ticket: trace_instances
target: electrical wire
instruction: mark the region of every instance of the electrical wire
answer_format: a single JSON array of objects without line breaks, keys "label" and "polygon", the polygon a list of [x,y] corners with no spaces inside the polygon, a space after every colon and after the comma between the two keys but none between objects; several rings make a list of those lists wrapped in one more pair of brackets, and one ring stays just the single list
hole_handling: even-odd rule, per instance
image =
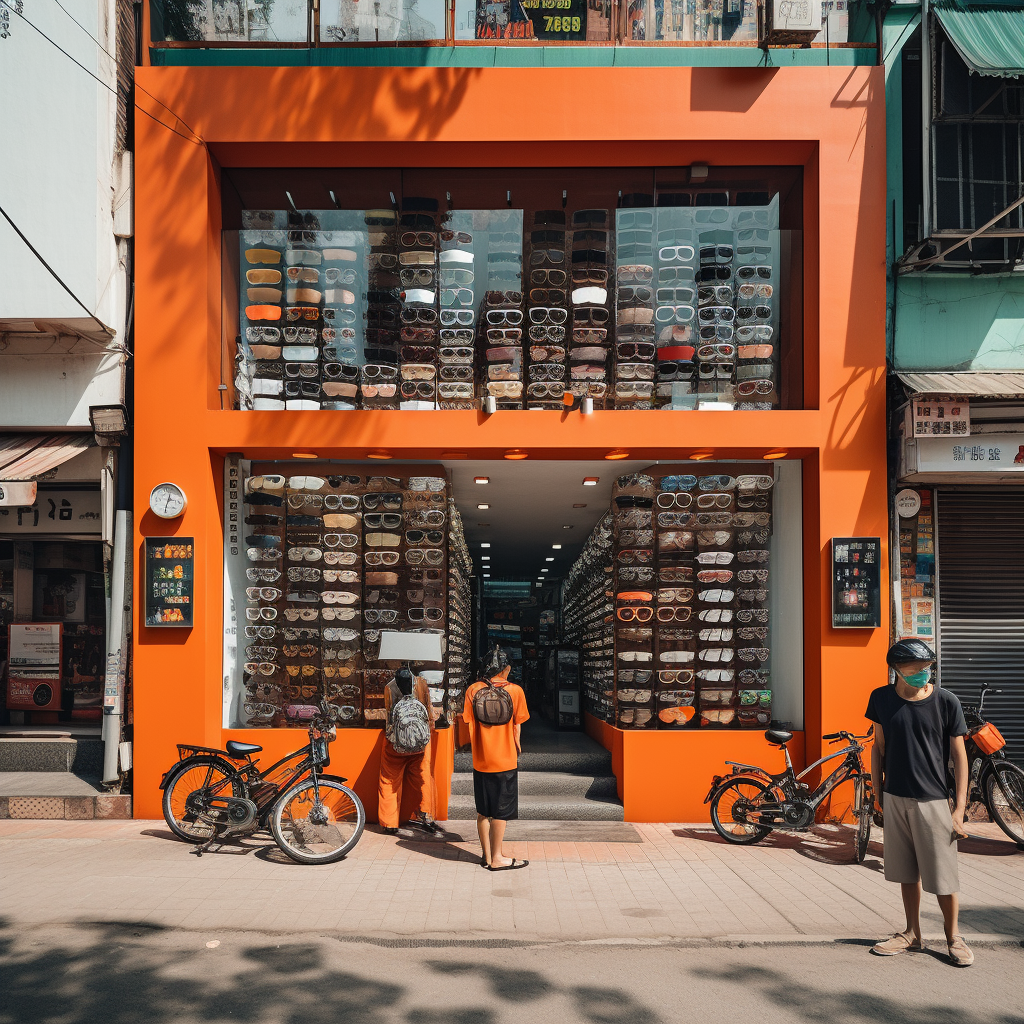
[{"label": "electrical wire", "polygon": [[[0,0],[0,4],[17,15],[21,20],[35,31],[99,84],[120,99],[120,91],[112,87],[73,56],[5,0]],[[187,136],[151,113],[135,101],[132,106],[167,129],[185,140],[205,147],[205,140],[190,128],[189,129],[194,137]],[[152,97],[166,109],[178,120],[188,128],[188,125],[156,97]],[[152,95],[146,89],[141,90],[148,95]]]}]

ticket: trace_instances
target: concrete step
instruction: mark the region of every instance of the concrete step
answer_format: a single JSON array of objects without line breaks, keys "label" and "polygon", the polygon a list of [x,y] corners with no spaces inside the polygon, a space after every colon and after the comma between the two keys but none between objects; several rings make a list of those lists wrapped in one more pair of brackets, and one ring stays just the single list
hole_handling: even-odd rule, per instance
[{"label": "concrete step", "polygon": [[[529,795],[521,793],[519,799],[519,819],[553,821],[561,820],[576,821],[624,821],[624,812],[621,802],[604,799],[578,799],[541,795]],[[449,802],[448,819],[452,821],[464,821],[475,820],[476,814],[473,796],[453,794]]]},{"label": "concrete step", "polygon": [[[592,749],[586,749],[575,751],[536,751],[524,750],[520,755],[518,760],[520,772],[528,771],[543,773],[568,773],[576,775],[607,776],[612,774],[611,753],[594,744]],[[457,772],[472,772],[472,756],[469,747],[455,752],[454,769]]]},{"label": "concrete step", "polygon": [[101,787],[98,775],[92,777],[57,771],[0,772],[0,818],[60,820],[109,819],[130,819],[132,815],[132,796],[110,793]]},{"label": "concrete step", "polygon": [[[544,796],[559,799],[600,799],[617,800],[616,778],[612,775],[602,776],[583,775],[549,772],[534,772],[521,770],[519,774],[519,795]],[[452,795],[473,795],[473,777],[471,773],[455,772],[452,777]]]},{"label": "concrete step", "polygon": [[85,775],[98,775],[102,773],[103,751],[102,739],[65,736],[20,736],[0,735],[0,772],[32,773],[55,772],[73,772]]}]

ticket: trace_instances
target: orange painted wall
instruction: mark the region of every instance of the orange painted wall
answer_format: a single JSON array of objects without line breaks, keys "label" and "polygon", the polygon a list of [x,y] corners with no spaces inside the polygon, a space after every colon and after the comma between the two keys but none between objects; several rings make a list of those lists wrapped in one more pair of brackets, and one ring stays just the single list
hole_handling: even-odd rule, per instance
[{"label": "orange painted wall", "polygon": [[[140,112],[136,119],[136,312],[135,493],[137,554],[145,536],[178,533],[196,538],[196,627],[189,631],[146,629],[138,600],[135,639],[135,809],[140,816],[159,816],[157,781],[182,741],[218,746],[228,735],[221,725],[221,551],[219,456],[236,450],[254,458],[279,458],[311,449],[324,458],[363,458],[369,448],[388,448],[396,457],[436,459],[456,450],[476,459],[497,458],[510,447],[526,449],[532,458],[588,459],[625,446],[635,459],[682,459],[702,447],[723,458],[757,458],[777,447],[804,461],[806,757],[817,758],[822,732],[861,726],[867,692],[884,677],[885,630],[832,631],[828,603],[828,541],[836,535],[887,536],[884,359],[884,112],[881,68],[650,69],[238,68],[138,68],[139,101],[160,123]],[[586,417],[524,411],[485,418],[475,412],[236,413],[220,411],[221,315],[220,167],[236,166],[662,166],[694,163],[797,164],[804,168],[805,409],[760,413],[605,412]],[[717,737],[688,734],[626,734],[622,742],[624,798],[635,813],[666,820],[693,807],[668,796],[632,796],[630,765],[647,774],[677,757],[708,775],[718,760]],[[146,512],[150,488],[164,479],[182,484],[190,501],[184,517],[170,525]],[[360,779],[374,755],[343,733]],[[280,741],[264,730],[243,734],[268,746],[295,742],[290,731]],[[757,738],[728,734],[737,753]],[[552,102],[552,97],[598,97],[594,103]]]}]

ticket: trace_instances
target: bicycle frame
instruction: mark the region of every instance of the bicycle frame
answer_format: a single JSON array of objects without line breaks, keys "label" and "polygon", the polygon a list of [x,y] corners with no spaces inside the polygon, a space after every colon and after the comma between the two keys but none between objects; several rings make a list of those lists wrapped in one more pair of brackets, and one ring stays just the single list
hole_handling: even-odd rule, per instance
[{"label": "bicycle frame", "polygon": [[[734,768],[731,778],[739,775],[750,773],[769,781],[772,787],[780,789],[787,798],[796,798],[798,787],[805,786],[799,781],[818,767],[837,758],[844,757],[845,761],[820,783],[813,793],[801,798],[815,811],[838,786],[851,779],[868,776],[860,757],[863,748],[856,744],[850,744],[842,749],[819,759],[799,773],[795,773],[787,746],[782,747],[786,764],[785,770],[775,776],[760,767],[732,761],[725,762]],[[712,791],[719,785],[717,779]]]}]

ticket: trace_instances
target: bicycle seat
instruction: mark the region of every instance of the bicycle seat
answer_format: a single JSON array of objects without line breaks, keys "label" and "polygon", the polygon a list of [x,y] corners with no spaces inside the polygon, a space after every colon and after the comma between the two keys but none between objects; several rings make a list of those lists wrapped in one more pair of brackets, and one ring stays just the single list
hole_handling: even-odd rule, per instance
[{"label": "bicycle seat", "polygon": [[249,743],[234,741],[228,741],[225,746],[225,750],[230,757],[234,759],[241,759],[250,754],[262,751],[262,746]]},{"label": "bicycle seat", "polygon": [[770,743],[781,746],[789,742],[793,737],[793,733],[785,730],[770,728],[764,733],[766,740]]}]

